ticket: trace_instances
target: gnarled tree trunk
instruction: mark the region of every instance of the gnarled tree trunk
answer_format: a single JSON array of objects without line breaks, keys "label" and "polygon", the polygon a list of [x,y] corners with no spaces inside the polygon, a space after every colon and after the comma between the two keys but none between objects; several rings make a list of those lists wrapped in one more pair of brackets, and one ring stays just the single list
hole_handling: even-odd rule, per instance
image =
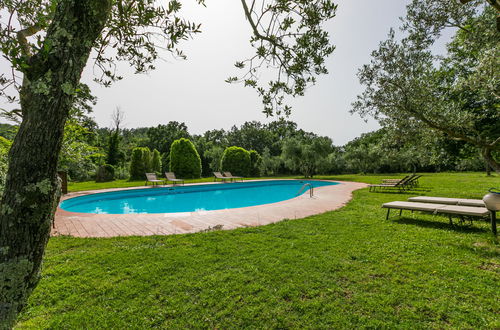
[{"label": "gnarled tree trunk", "polygon": [[24,79],[20,97],[23,119],[10,152],[10,161],[5,188],[0,210],[0,328],[9,328],[13,326],[17,315],[25,304],[28,297],[38,282],[42,259],[49,236],[55,209],[59,200],[57,173],[57,163],[63,135],[64,125],[73,101],[73,94],[97,37],[101,33],[107,19],[111,4],[111,0],[60,0],[52,22],[48,29],[43,48],[29,59],[29,66],[24,72]]},{"label": "gnarled tree trunk", "polygon": [[487,165],[488,166],[492,168],[495,172],[500,174],[500,165],[493,157],[492,153],[492,149],[490,148],[483,147],[481,150],[481,153]]}]

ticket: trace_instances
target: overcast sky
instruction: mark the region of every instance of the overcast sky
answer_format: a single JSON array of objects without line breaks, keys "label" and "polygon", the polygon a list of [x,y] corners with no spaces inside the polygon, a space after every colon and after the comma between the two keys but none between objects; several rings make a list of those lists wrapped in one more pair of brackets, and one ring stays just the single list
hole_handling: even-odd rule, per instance
[{"label": "overcast sky", "polygon": [[[206,9],[192,1],[186,1],[182,12],[186,18],[202,24],[202,33],[182,43],[181,47],[188,56],[186,61],[175,60],[168,55],[163,56],[166,60],[158,63],[156,70],[146,75],[134,75],[128,64],[119,64],[119,71],[125,78],[108,89],[92,83],[93,74],[91,66],[84,71],[83,81],[88,83],[99,100],[92,115],[100,126],[110,126],[112,111],[118,106],[125,112],[125,124],[127,128],[154,126],[173,120],[186,123],[191,133],[198,134],[211,129],[226,129],[253,120],[264,122],[271,121],[261,112],[262,104],[255,91],[238,84],[230,85],[223,80],[238,73],[233,64],[250,56],[253,52],[249,45],[250,28],[244,17],[240,2],[233,0],[208,0]],[[410,1],[378,0],[342,0],[338,2],[337,16],[325,26],[336,49],[327,62],[330,75],[320,77],[316,85],[310,88],[302,98],[290,101],[294,109],[290,118],[302,129],[331,137],[336,145],[342,145],[361,134],[379,128],[374,120],[366,122],[357,115],[349,115],[350,105],[361,91],[356,74],[359,67],[369,61],[371,51],[377,48],[378,43],[385,38],[390,27],[400,26],[399,17],[405,15],[405,6]]]}]

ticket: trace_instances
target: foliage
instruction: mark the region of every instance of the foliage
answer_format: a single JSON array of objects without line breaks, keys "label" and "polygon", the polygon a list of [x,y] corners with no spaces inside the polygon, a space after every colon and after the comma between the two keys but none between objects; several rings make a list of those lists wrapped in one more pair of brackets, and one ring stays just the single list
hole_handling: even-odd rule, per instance
[{"label": "foliage", "polygon": [[274,175],[278,175],[280,169],[281,169],[283,161],[282,160],[281,156],[272,156],[269,148],[265,147],[262,155],[261,168],[261,174],[267,176]]},{"label": "foliage", "polygon": [[[357,112],[363,116],[371,115],[385,127],[396,127],[402,131],[432,130],[445,137],[461,140],[481,150],[483,156],[493,169],[500,171],[500,166],[494,154],[500,150],[500,108],[498,90],[500,83],[499,46],[500,36],[494,26],[494,9],[474,4],[463,6],[451,1],[446,3],[435,0],[419,1],[415,0],[409,7],[408,16],[403,20],[405,37],[400,40],[392,29],[387,40],[380,43],[379,49],[373,52],[371,63],[364,66],[359,70],[358,76],[365,89],[353,106],[353,112]],[[452,41],[448,46],[446,56],[437,56],[431,52],[430,46],[440,34],[442,30],[450,24],[457,29]],[[448,11],[434,11],[442,6]]]},{"label": "foliage", "polygon": [[292,170],[300,172],[306,177],[312,177],[322,165],[325,161],[327,156],[331,153],[333,148],[331,139],[325,137],[311,137],[307,139],[290,138],[284,141],[282,157],[287,167]]},{"label": "foliage", "polygon": [[255,150],[251,150],[249,151],[250,155],[250,176],[255,177],[261,176],[260,175],[260,170],[262,163],[262,158],[260,154],[256,151]]},{"label": "foliage", "polygon": [[124,154],[120,149],[120,145],[121,137],[118,130],[115,130],[109,137],[108,143],[107,158],[107,163],[114,166],[119,164],[124,158]]},{"label": "foliage", "polygon": [[[328,73],[324,60],[334,51],[334,47],[330,44],[328,33],[322,29],[322,24],[335,16],[337,6],[330,0],[264,1],[260,4],[253,1],[249,6],[246,0],[241,0],[245,15],[252,29],[253,35],[250,41],[252,46],[256,49],[256,54],[249,59],[235,63],[235,67],[245,72],[241,77],[228,77],[227,82],[241,81],[247,86],[254,87],[262,98],[264,106],[264,111],[267,115],[278,114],[290,114],[291,108],[283,103],[284,95],[299,96],[303,95],[308,85],[315,84],[317,75]],[[258,82],[259,78],[256,70],[264,66],[275,68],[278,72],[276,80],[271,80],[266,87]]]},{"label": "foliage", "polygon": [[106,157],[99,148],[92,145],[93,133],[87,128],[83,126],[77,120],[70,120],[65,124],[64,135],[61,151],[59,158],[59,169],[68,172],[69,179],[79,181],[83,181],[91,179],[93,177],[97,167],[96,164],[98,164]]},{"label": "foliage", "polygon": [[243,148],[235,146],[232,146],[225,149],[222,156],[221,161],[221,167],[222,171],[228,171],[232,174],[238,176],[249,176],[251,169],[251,160],[249,152]]},{"label": "foliage", "polygon": [[274,139],[274,135],[272,131],[268,129],[265,125],[257,121],[250,122],[246,122],[240,127],[233,126],[229,132],[227,132],[227,139],[229,145],[234,145],[239,146],[248,150],[255,150],[259,153],[262,153],[265,147],[273,145]]},{"label": "foliage", "polygon": [[147,136],[145,143],[151,150],[157,149],[163,155],[162,168],[163,172],[168,171],[169,167],[169,159],[170,149],[173,142],[178,139],[183,138],[190,138],[187,127],[184,123],[180,123],[176,121],[171,121],[166,125],[159,125],[156,127],[151,127],[146,130]]},{"label": "foliage", "polygon": [[0,136],[3,137],[8,140],[13,140],[16,134],[17,134],[18,126],[5,123],[0,123]]},{"label": "foliage", "polygon": [[221,171],[221,160],[225,149],[222,147],[218,145],[212,145],[211,147],[204,152],[204,156],[207,160],[209,165],[210,170],[208,175],[210,176],[211,172],[220,171]]},{"label": "foliage", "polygon": [[170,171],[175,173],[178,176],[184,178],[200,178],[202,169],[201,168],[201,160],[199,155],[195,147],[191,141],[184,138],[173,141],[170,151]]},{"label": "foliage", "polygon": [[152,170],[151,162],[152,158],[152,154],[149,148],[145,147],[142,152],[142,163],[144,168],[144,172],[151,172]]},{"label": "foliage", "polygon": [[[2,227],[10,226],[10,230],[0,232],[0,241],[6,252],[0,255],[1,264],[8,265],[8,280],[19,285],[0,285],[0,297],[7,297],[3,303],[0,321],[10,327],[37,282],[43,254],[49,235],[47,223],[52,219],[57,201],[55,174],[59,150],[63,137],[63,127],[72,104],[81,97],[77,95],[82,91],[81,74],[91,54],[94,65],[103,74],[95,79],[106,86],[121,78],[116,71],[118,61],[127,61],[139,74],[153,69],[161,49],[182,58],[186,57],[177,47],[178,43],[199,32],[200,25],[183,20],[178,14],[182,6],[178,0],[163,2],[148,0],[113,1],[109,0],[67,1],[40,0],[34,1],[6,0],[0,3],[0,12],[8,17],[0,25],[0,50],[4,55],[0,58],[9,63],[0,74],[0,97],[14,104],[20,103],[22,109],[6,110],[6,114],[21,117],[20,133],[16,136],[10,156],[10,164],[19,164],[17,168],[10,167],[8,171],[19,175],[7,175],[7,188],[2,197],[2,207],[10,209],[0,217]],[[250,42],[256,50],[256,56],[249,60],[248,72],[253,79],[245,79],[245,84],[257,88],[257,92],[262,95],[266,114],[282,105],[281,94],[302,95],[307,86],[315,82],[315,76],[326,73],[324,60],[333,50],[326,32],[322,29],[323,23],[333,17],[336,7],[330,0],[306,1],[262,1],[259,6],[249,6],[242,0],[245,15],[254,32]],[[256,83],[259,66],[270,67],[280,62],[277,81],[271,82],[268,92]],[[26,153],[36,153],[40,160],[29,169]],[[44,182],[48,188],[43,190],[24,189],[33,182]],[[19,228],[10,225],[20,217],[28,217]],[[21,243],[15,240],[18,231],[28,238]],[[37,144],[27,142],[45,140],[44,148],[37,150]],[[30,179],[23,171],[33,175]],[[254,59],[261,62],[254,65]],[[201,5],[205,0],[197,0]]]},{"label": "foliage", "polygon": [[150,150],[144,147],[137,147],[133,149],[132,154],[130,166],[130,180],[145,180],[145,173],[149,172],[149,168],[150,164],[149,158]]},{"label": "foliage", "polygon": [[151,171],[153,172],[160,173],[162,168],[161,156],[160,152],[156,149],[154,149],[152,154],[151,163]]},{"label": "foliage", "polygon": [[161,153],[170,154],[170,148],[173,142],[181,138],[190,138],[187,127],[184,123],[180,123],[176,121],[171,121],[166,125],[159,125],[156,127],[152,127],[147,129],[147,133],[148,141],[147,139],[148,147],[152,150],[157,149]]},{"label": "foliage", "polygon": [[0,192],[2,192],[4,188],[6,175],[7,175],[8,161],[8,155],[10,148],[13,142],[1,136],[0,137]]},{"label": "foliage", "polygon": [[96,173],[96,176],[95,181],[98,182],[106,182],[113,181],[115,178],[115,168],[113,165],[107,164],[102,164],[104,165],[100,165]]},{"label": "foliage", "polygon": [[[20,316],[18,328],[80,328],[83,323],[88,328],[295,328],[348,328],[495,329],[500,326],[497,310],[493,307],[498,305],[498,264],[499,246],[491,236],[487,222],[475,221],[472,226],[449,226],[447,218],[417,213],[403,213],[403,217],[384,221],[385,213],[380,204],[395,200],[405,200],[412,195],[369,193],[366,189],[354,192],[354,199],[339,210],[305,218],[285,221],[271,225],[184,235],[87,239],[53,236],[48,245],[40,284],[31,297],[27,308]],[[421,181],[432,196],[481,198],[499,177],[485,177],[483,173],[424,174]],[[378,183],[387,175],[343,175],[322,177],[326,179]]]}]

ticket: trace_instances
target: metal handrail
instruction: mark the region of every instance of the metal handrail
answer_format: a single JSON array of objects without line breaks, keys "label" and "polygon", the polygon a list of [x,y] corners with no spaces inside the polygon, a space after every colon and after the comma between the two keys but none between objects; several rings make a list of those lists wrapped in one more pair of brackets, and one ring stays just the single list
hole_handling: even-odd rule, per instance
[{"label": "metal handrail", "polygon": [[309,183],[305,183],[299,190],[296,195],[297,196],[298,196],[303,193],[305,187],[309,186],[310,188],[310,197],[311,199],[314,195],[313,185]]}]

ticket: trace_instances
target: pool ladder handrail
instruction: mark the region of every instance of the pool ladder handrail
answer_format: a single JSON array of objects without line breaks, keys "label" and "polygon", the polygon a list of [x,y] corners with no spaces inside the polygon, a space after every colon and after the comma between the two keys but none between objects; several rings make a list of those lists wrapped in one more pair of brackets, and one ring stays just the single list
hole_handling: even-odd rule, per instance
[{"label": "pool ladder handrail", "polygon": [[314,189],[313,185],[309,183],[305,183],[299,190],[296,195],[297,196],[301,195],[303,192],[305,188],[305,187],[309,186],[310,188],[309,193],[310,191],[310,197],[311,199],[314,195],[314,190],[312,189]]}]

